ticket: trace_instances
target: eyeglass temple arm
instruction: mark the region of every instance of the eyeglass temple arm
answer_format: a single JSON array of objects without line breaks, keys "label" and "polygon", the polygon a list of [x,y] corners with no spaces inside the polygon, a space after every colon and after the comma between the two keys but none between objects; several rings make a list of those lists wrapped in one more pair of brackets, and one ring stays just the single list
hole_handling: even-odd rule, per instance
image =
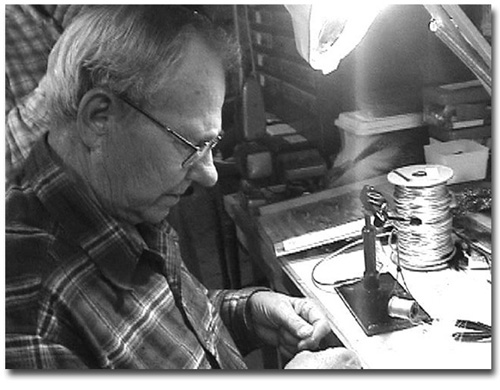
[{"label": "eyeglass temple arm", "polygon": [[196,151],[199,151],[200,148],[196,145],[195,145],[190,141],[171,129],[170,127],[162,123],[153,117],[145,111],[133,103],[127,98],[123,97],[118,97],[122,100],[138,111],[163,129],[192,148]]}]

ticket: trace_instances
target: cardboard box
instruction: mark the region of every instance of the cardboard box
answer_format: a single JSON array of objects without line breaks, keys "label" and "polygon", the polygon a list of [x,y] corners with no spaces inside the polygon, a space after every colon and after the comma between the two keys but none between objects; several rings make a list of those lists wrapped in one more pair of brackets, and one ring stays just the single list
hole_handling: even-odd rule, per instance
[{"label": "cardboard box", "polygon": [[465,103],[472,104],[470,103],[486,102],[491,100],[491,97],[481,84],[479,80],[470,80],[472,81],[435,86],[430,86],[423,89],[423,98],[424,106],[427,104],[437,104],[443,106],[457,105]]},{"label": "cardboard box", "polygon": [[454,173],[453,177],[448,182],[448,184],[457,183],[468,181],[481,180],[486,177],[488,156],[490,152],[488,148],[472,140],[463,139],[446,142],[439,142],[424,146],[425,157],[427,164],[438,164],[450,167]]}]

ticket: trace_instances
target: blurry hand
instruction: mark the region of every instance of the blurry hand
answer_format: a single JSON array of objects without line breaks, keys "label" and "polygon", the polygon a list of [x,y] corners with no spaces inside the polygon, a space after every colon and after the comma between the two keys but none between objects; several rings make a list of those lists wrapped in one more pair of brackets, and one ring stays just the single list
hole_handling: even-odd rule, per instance
[{"label": "blurry hand", "polygon": [[260,291],[252,295],[249,301],[251,318],[256,333],[265,343],[278,348],[285,358],[290,358],[300,351],[317,349],[322,338],[331,331],[326,318],[316,305],[310,299],[291,297],[280,293],[265,291]]},{"label": "blurry hand", "polygon": [[288,362],[284,368],[287,369],[362,369],[361,363],[355,353],[342,347],[337,347],[333,348],[329,348],[321,351],[304,351],[300,352]]}]

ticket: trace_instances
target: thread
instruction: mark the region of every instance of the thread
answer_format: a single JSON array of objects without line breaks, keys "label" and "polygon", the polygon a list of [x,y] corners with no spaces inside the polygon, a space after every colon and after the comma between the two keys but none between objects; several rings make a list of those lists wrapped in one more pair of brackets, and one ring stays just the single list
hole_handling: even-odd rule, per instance
[{"label": "thread", "polygon": [[[418,165],[400,168],[396,175],[389,174],[389,180],[395,185],[394,194],[394,201],[396,213],[404,220],[393,222],[397,232],[397,262],[401,267],[412,270],[430,271],[445,268],[448,262],[455,254],[455,248],[452,238],[452,216],[450,210],[452,198],[446,186],[446,181],[453,175],[453,171],[448,167],[431,165]],[[413,224],[406,222],[416,218],[420,220],[421,224]],[[404,176],[405,180],[400,179]]]},{"label": "thread", "polygon": [[388,306],[388,313],[390,317],[397,318],[405,319],[410,321],[415,322],[419,313],[419,305],[415,300],[411,299],[404,298],[393,296],[389,299]]}]

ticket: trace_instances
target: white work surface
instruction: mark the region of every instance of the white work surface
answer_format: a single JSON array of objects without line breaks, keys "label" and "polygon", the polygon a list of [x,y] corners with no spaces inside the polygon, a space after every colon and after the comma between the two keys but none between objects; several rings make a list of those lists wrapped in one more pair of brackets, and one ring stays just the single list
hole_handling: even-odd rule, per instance
[{"label": "white work surface", "polygon": [[[403,276],[410,293],[425,311],[435,320],[430,324],[423,324],[410,328],[379,335],[367,336],[340,296],[329,286],[316,286],[311,277],[313,268],[326,254],[293,261],[278,259],[286,273],[305,295],[316,300],[325,312],[334,331],[346,347],[356,352],[366,368],[371,369],[492,369],[492,342],[457,342],[452,337],[452,332],[468,330],[455,327],[455,320],[460,319],[478,321],[491,325],[492,295],[490,270],[473,270],[459,271],[451,269],[425,272],[403,270]],[[359,251],[341,254],[318,265],[315,272],[316,280],[328,284],[347,277],[363,275],[364,265],[362,246]],[[396,267],[389,259],[390,248],[378,246],[377,261],[384,263],[381,272],[389,271],[396,277]],[[402,284],[401,276],[397,280]]]}]

